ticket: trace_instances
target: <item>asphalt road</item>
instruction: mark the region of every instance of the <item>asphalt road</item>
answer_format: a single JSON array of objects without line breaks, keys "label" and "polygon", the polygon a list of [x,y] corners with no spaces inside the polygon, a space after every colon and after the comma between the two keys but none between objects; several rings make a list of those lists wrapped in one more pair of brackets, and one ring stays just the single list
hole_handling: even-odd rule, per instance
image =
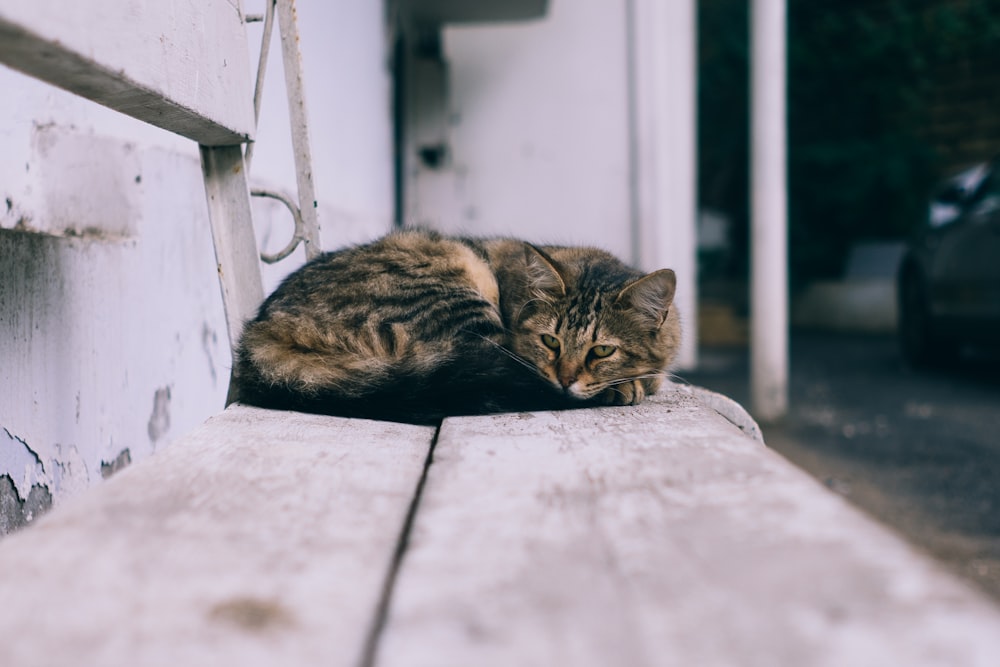
[{"label": "asphalt road", "polygon": [[[970,353],[953,368],[936,372],[911,370],[902,363],[893,338],[820,334],[793,334],[791,345],[790,414],[779,425],[762,425],[766,443],[846,499],[1000,600],[1000,357]],[[711,348],[701,350],[702,366],[697,372],[680,373],[684,380],[724,393],[748,407],[748,355],[744,349]]]}]

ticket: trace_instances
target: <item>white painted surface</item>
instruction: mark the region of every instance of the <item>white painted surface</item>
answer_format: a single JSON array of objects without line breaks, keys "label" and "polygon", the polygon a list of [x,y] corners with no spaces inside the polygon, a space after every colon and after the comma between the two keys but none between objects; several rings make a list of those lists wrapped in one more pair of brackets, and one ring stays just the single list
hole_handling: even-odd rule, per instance
[{"label": "white painted surface", "polygon": [[[0,113],[0,152],[4,157],[0,162],[0,229],[15,229],[76,236],[89,227],[114,236],[137,231],[135,192],[153,188],[148,182],[143,188],[129,188],[126,184],[134,179],[135,153],[144,148],[160,148],[190,157],[195,167],[198,159],[197,144],[187,139],[99,106],[94,103],[0,66],[0,82],[4,103]],[[162,183],[168,190],[177,186]]]},{"label": "white painted surface", "polygon": [[686,392],[671,390],[637,407],[446,420],[439,435],[408,549],[397,581],[378,660],[380,666],[564,665],[824,667],[902,665],[994,665],[1000,652],[1000,614],[995,607],[900,542]]},{"label": "white painted surface", "polygon": [[244,166],[242,146],[210,147],[202,146],[200,150],[202,170],[215,251],[217,271],[227,323],[228,339],[233,350],[237,347],[244,324],[254,317],[264,297],[259,266],[260,262],[253,226],[249,188]]},{"label": "white painted surface", "polygon": [[235,405],[150,461],[125,470],[102,487],[47,516],[29,529],[0,541],[0,663],[7,667],[86,664],[107,666],[244,665],[357,665],[430,444],[433,428],[268,411]]},{"label": "white painted surface", "polygon": [[[87,190],[82,174],[95,174],[93,182],[108,186],[103,203],[107,219],[127,222],[130,234],[117,235],[97,229],[66,237],[0,229],[0,422],[39,462],[28,474],[0,463],[0,475],[12,473],[22,499],[32,483],[44,484],[57,501],[101,479],[101,463],[112,461],[127,448],[133,462],[142,459],[223,407],[229,371],[229,351],[205,203],[205,193],[197,158],[156,148],[126,148],[118,140],[65,130],[53,135],[54,140],[87,147],[69,167],[68,181],[80,187],[70,192],[99,208],[104,193]],[[46,182],[58,187],[61,165],[42,156],[29,157],[31,168],[47,174]]]},{"label": "white painted surface", "polygon": [[634,255],[639,266],[645,270],[672,268],[680,277],[674,303],[682,316],[682,343],[677,362],[680,367],[693,368],[697,360],[697,270],[696,239],[697,203],[696,54],[696,16],[694,0],[631,0],[630,31],[635,39],[625,47],[631,49],[633,122],[633,150],[636,225],[633,234]]},{"label": "white painted surface", "polygon": [[225,0],[179,3],[146,2],[141,0],[90,0],[84,3],[67,3],[57,0],[7,1],[0,3],[0,62],[101,104],[199,142],[214,145],[238,143],[253,135],[252,97],[246,57],[244,25],[238,0]]},{"label": "white painted surface", "polygon": [[[0,317],[0,429],[0,442],[16,444],[15,451],[0,446],[0,475],[11,474],[23,499],[33,483],[45,484],[58,502],[101,479],[101,465],[128,449],[133,461],[142,460],[223,407],[230,362],[197,145],[192,141],[108,109],[0,65]],[[328,248],[372,238],[389,228],[392,215],[391,111],[384,17],[382,4],[298,0],[301,46],[315,161],[314,176]],[[269,186],[294,193],[295,180],[282,69],[271,62],[252,176]],[[280,203],[253,201],[255,223],[261,245],[273,252],[286,243],[292,225]],[[292,260],[264,270],[268,290],[304,259],[300,250]],[[251,24],[249,51],[255,64],[260,24]],[[259,13],[264,3],[246,1],[244,10]],[[0,2],[0,15],[14,4]]]},{"label": "white painted surface", "polygon": [[[605,0],[552,0],[544,20],[495,26],[451,26],[444,30],[445,57],[450,69],[450,146],[453,160],[445,171],[407,173],[408,183],[418,199],[407,211],[406,223],[432,223],[440,228],[482,234],[509,234],[540,242],[598,245],[632,261],[630,232],[627,59],[624,4]],[[422,193],[423,180],[430,181],[431,194]]]},{"label": "white painted surface", "polygon": [[751,381],[752,413],[761,421],[779,420],[788,410],[788,305],[786,130],[787,126],[785,96],[786,76],[785,49],[786,27],[786,0],[752,0],[751,105],[752,126],[751,205],[752,234],[751,245]]}]

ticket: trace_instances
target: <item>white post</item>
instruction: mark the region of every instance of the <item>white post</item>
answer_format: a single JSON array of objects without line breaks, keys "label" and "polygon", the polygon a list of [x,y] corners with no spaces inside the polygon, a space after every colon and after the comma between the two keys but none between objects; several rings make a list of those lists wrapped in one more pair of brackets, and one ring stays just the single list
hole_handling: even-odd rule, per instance
[{"label": "white post", "polygon": [[788,402],[788,326],[786,137],[785,85],[786,0],[752,0],[752,64],[751,83],[752,113],[751,213],[752,219],[751,372],[752,412],[761,421],[775,421],[786,414]]},{"label": "white post", "polygon": [[631,47],[630,73],[632,114],[633,217],[635,262],[645,271],[671,267],[678,275],[678,288],[675,302],[681,315],[684,341],[678,359],[681,368],[694,368],[697,357],[697,301],[696,238],[697,207],[696,106],[696,23],[695,0],[630,0],[628,17]]}]

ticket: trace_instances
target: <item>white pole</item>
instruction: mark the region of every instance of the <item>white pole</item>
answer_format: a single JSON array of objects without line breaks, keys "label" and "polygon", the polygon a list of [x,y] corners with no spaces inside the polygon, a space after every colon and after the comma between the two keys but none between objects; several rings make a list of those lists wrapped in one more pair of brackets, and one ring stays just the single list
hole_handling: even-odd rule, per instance
[{"label": "white pole", "polygon": [[751,368],[752,410],[756,418],[765,422],[779,419],[787,413],[788,398],[787,193],[786,170],[786,113],[785,98],[786,76],[786,0],[752,0],[752,69],[751,84],[752,112],[751,217],[752,221]]},{"label": "white pole", "polygon": [[696,121],[696,0],[632,0],[627,4],[631,53],[630,64],[633,169],[634,245],[635,260],[645,271],[672,267],[679,277],[675,302],[682,320],[682,345],[677,361],[680,368],[694,368],[697,360],[697,288],[696,255],[697,190]]}]

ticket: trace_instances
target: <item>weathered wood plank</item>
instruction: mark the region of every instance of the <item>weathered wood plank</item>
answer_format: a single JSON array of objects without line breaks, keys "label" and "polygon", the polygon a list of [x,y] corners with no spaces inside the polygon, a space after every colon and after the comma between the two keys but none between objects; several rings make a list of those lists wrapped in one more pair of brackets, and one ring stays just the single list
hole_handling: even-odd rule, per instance
[{"label": "weathered wood plank", "polygon": [[742,666],[995,665],[1000,652],[1000,616],[994,607],[860,514],[705,405],[697,393],[678,388],[637,407],[446,420],[440,432],[411,537],[396,585],[376,663],[383,666],[516,665]]},{"label": "weathered wood plank", "polygon": [[[218,273],[231,349],[235,350],[245,322],[253,317],[264,297],[255,232],[253,227],[249,187],[241,146],[208,147],[201,146],[200,153]],[[235,400],[235,386],[231,379],[227,404]]]},{"label": "weathered wood plank", "polygon": [[65,2],[61,0],[0,1],[0,62],[71,92],[206,145],[228,145],[243,142],[253,136],[254,126],[247,45],[241,9],[237,0],[209,0],[198,2],[148,2],[144,0],[89,0],[85,2]]},{"label": "weathered wood plank", "polygon": [[431,428],[269,411],[235,405],[165,451],[122,472],[75,501],[49,513],[29,529],[0,540],[0,666],[15,667],[34,665],[170,666],[183,665],[357,665],[433,435]]}]

